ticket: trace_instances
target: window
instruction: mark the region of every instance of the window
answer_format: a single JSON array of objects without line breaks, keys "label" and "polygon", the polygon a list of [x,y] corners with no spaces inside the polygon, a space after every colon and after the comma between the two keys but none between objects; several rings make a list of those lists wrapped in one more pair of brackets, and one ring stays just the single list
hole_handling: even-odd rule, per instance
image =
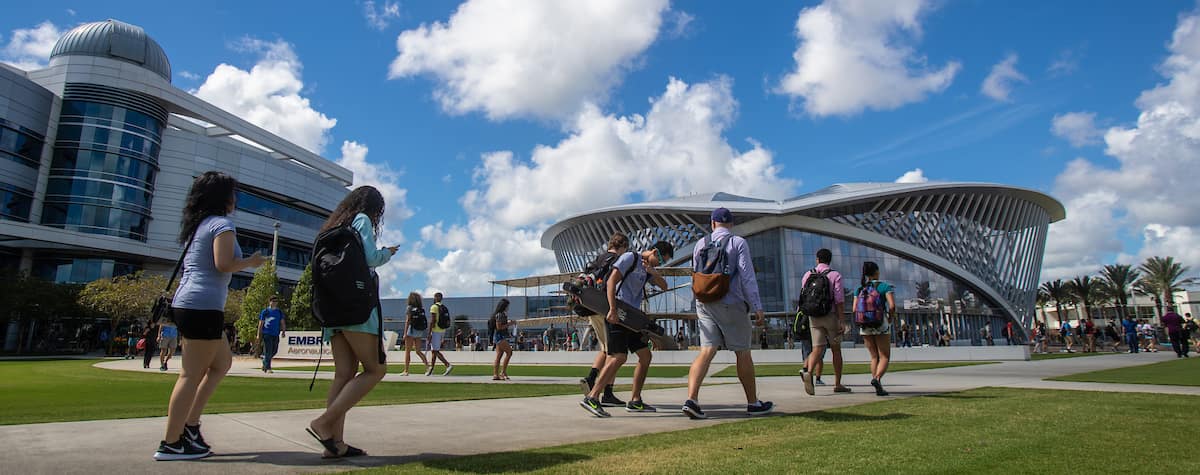
[{"label": "window", "polygon": [[17,221],[28,222],[32,204],[32,199],[33,193],[28,190],[8,184],[0,182],[0,219],[7,219]]},{"label": "window", "polygon": [[[300,269],[306,267],[311,257],[311,245],[287,241],[280,239],[276,261],[278,266]],[[245,255],[260,252],[264,255],[270,255],[272,250],[272,236],[266,236],[251,232],[238,231],[238,243]]]},{"label": "window", "polygon": [[150,218],[142,213],[96,205],[60,203],[46,201],[41,224],[49,226],[93,234],[103,234],[138,240],[145,242]]},{"label": "window", "polygon": [[140,266],[134,263],[115,259],[77,257],[69,256],[45,255],[37,255],[34,260],[33,275],[44,280],[60,283],[85,283],[104,278],[109,278],[129,274],[140,270]]},{"label": "window", "polygon": [[276,219],[281,221],[306,227],[312,229],[320,229],[327,217],[311,211],[303,210],[297,207],[286,204],[246,190],[237,190],[237,209],[248,212]]},{"label": "window", "polygon": [[[38,168],[44,143],[41,139],[36,138],[32,135],[4,126],[0,126],[0,158],[5,158],[32,168]],[[0,125],[4,120],[0,119]]]}]

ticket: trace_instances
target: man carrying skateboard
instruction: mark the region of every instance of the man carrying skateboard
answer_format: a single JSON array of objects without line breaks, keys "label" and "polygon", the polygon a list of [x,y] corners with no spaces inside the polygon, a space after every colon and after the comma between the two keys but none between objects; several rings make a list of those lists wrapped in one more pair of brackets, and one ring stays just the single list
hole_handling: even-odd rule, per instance
[{"label": "man carrying skateboard", "polygon": [[706,303],[697,299],[696,303],[700,341],[700,350],[689,371],[688,397],[681,411],[692,419],[707,419],[706,415],[698,404],[700,386],[718,349],[728,349],[735,353],[737,375],[746,396],[748,414],[753,416],[770,414],[774,406],[772,402],[759,400],[757,396],[755,374],[751,352],[751,323],[747,313],[754,311],[757,326],[763,326],[765,321],[748,243],[744,238],[732,234],[733,214],[726,208],[718,208],[711,213],[712,233],[698,242],[694,247],[692,264],[708,261],[700,255],[706,252],[712,243],[724,248],[724,258],[730,272],[727,292],[718,299]]},{"label": "man carrying skateboard", "polygon": [[[599,348],[595,360],[586,377],[581,379],[580,383],[585,397],[591,392],[607,360],[607,338],[606,315],[588,311],[589,324],[598,343]],[[629,242],[627,237],[624,233],[616,232],[611,237],[608,243],[606,253],[597,258],[589,268],[595,267],[608,270],[613,262],[628,251]],[[602,405],[618,407],[627,405],[612,392],[612,384],[604,385],[603,395],[600,400]],[[603,280],[609,276],[604,271],[605,275],[589,276],[590,278]],[[603,272],[597,268],[595,272]]]},{"label": "man carrying skateboard", "polygon": [[609,417],[608,413],[604,410],[599,399],[605,386],[612,384],[619,369],[626,361],[628,352],[637,353],[639,360],[635,371],[631,398],[625,408],[630,412],[652,412],[656,410],[642,401],[641,393],[652,357],[651,352],[640,333],[620,325],[618,300],[639,308],[647,282],[665,290],[668,286],[666,280],[655,269],[673,257],[673,245],[665,241],[658,241],[650,249],[640,253],[626,252],[615,262],[606,284],[609,311],[606,317],[607,343],[608,356],[596,384],[579,404],[597,417]]}]

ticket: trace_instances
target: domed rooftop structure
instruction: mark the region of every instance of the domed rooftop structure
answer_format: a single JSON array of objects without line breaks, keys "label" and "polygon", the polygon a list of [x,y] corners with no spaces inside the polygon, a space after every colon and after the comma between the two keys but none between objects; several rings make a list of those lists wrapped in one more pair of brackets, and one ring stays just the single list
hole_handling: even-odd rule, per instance
[{"label": "domed rooftop structure", "polygon": [[56,43],[50,56],[51,59],[60,56],[78,55],[104,57],[133,63],[153,72],[171,82],[171,67],[168,57],[159,44],[147,35],[141,27],[111,19],[105,21],[83,24],[65,33]]}]

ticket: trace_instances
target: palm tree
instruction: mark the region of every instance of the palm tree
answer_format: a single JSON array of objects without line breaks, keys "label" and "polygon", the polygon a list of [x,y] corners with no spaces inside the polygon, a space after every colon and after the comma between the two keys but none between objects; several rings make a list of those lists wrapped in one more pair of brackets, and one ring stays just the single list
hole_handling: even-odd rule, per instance
[{"label": "palm tree", "polygon": [[1156,316],[1160,317],[1162,313],[1162,295],[1157,284],[1147,279],[1144,275],[1143,277],[1136,281],[1132,287],[1133,292],[1138,295],[1147,296],[1153,300],[1156,311]]},{"label": "palm tree", "polygon": [[1060,278],[1053,281],[1043,283],[1041,288],[1055,305],[1057,318],[1061,327],[1063,316],[1062,304],[1066,302],[1069,297],[1069,293],[1066,285]]},{"label": "palm tree", "polygon": [[1156,256],[1147,259],[1139,268],[1145,275],[1145,279],[1153,283],[1161,294],[1167,306],[1174,306],[1174,293],[1181,290],[1186,286],[1196,283],[1195,278],[1183,278],[1182,276],[1188,272],[1190,268],[1175,261],[1173,257],[1160,257]]},{"label": "palm tree", "polygon": [[1045,289],[1045,285],[1037,290],[1036,299],[1037,308],[1041,313],[1041,319],[1043,324],[1048,324],[1045,310],[1045,306],[1047,305],[1053,300]]},{"label": "palm tree", "polygon": [[1140,271],[1133,269],[1131,265],[1107,265],[1101,270],[1100,275],[1106,283],[1110,290],[1117,306],[1117,314],[1118,318],[1123,320],[1127,312],[1128,302],[1128,297],[1134,284],[1141,275]]},{"label": "palm tree", "polygon": [[1074,297],[1083,307],[1079,313],[1081,318],[1085,318],[1089,316],[1090,305],[1102,281],[1085,275],[1086,276],[1076,277],[1066,284],[1072,297]]},{"label": "palm tree", "polygon": [[1089,296],[1089,302],[1097,306],[1098,314],[1098,318],[1104,319],[1103,307],[1107,304],[1115,302],[1116,297],[1114,289],[1110,286],[1106,280],[1098,278],[1093,279],[1093,286],[1092,291]]}]

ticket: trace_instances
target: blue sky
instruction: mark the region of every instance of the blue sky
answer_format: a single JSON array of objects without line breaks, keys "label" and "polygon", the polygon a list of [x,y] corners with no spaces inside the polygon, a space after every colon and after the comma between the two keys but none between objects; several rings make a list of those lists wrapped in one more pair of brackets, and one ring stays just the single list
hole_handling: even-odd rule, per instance
[{"label": "blue sky", "polygon": [[[347,140],[370,149],[364,160],[395,173],[385,180],[397,190],[388,238],[405,243],[403,260],[387,275],[394,293],[425,288],[469,294],[487,291],[486,278],[547,270],[554,263],[548,252],[530,245],[547,223],[584,209],[590,190],[568,189],[540,193],[528,202],[506,202],[503,194],[520,191],[520,179],[506,186],[514,166],[530,180],[555,175],[532,164],[536,147],[547,148],[545,160],[578,160],[581,169],[604,170],[604,153],[571,154],[590,144],[588,132],[650,115],[652,99],[662,120],[651,119],[632,141],[707,143],[718,163],[724,155],[759,164],[758,173],[726,189],[771,197],[802,193],[837,182],[891,181],[919,167],[928,180],[990,181],[1049,191],[1067,204],[1071,219],[1055,227],[1047,259],[1046,277],[1069,276],[1115,260],[1132,262],[1151,253],[1173,252],[1186,260],[1200,258],[1197,209],[1183,209],[1171,216],[1131,208],[1125,202],[1139,197],[1172,203],[1160,190],[1148,198],[1143,187],[1103,186],[1164,159],[1151,170],[1183,170],[1168,180],[1196,183],[1195,157],[1137,142],[1118,151],[1107,141],[1113,129],[1153,132],[1138,115],[1163,104],[1180,103],[1194,121],[1194,97],[1184,67],[1173,77],[1162,66],[1170,56],[1191,60],[1186,40],[1172,50],[1172,33],[1184,29],[1197,4],[1191,1],[1095,2],[907,1],[862,4],[838,0],[824,2],[673,2],[663,8],[646,8],[652,0],[619,6],[615,23],[577,19],[581,12],[544,6],[539,0],[500,9],[492,20],[503,25],[490,33],[468,25],[467,8],[451,2],[213,2],[212,7],[183,10],[175,2],[40,2],[9,5],[0,21],[0,48],[7,61],[37,61],[19,32],[49,22],[61,32],[79,23],[113,18],[140,25],[165,48],[173,64],[175,86],[194,91],[210,80],[219,64],[243,71],[271,61],[304,85],[292,95],[309,101],[301,105],[336,121],[321,140],[309,137],[330,160],[345,158]],[[894,103],[905,88],[894,83],[836,90],[861,78],[846,74],[845,56],[821,48],[819,32],[831,19],[854,31],[823,46],[868,51],[882,45],[891,73],[943,81],[936,86],[911,85],[910,98]],[[515,62],[542,55],[558,64],[598,58],[564,71],[564,89],[515,83],[482,85],[498,74],[468,70],[473,51],[512,53]],[[622,170],[612,170],[611,190],[598,205],[721,187],[716,177],[623,185]],[[695,99],[717,112],[711,135],[692,136],[669,129]],[[1011,57],[1018,77],[1000,83],[1006,93],[989,97],[981,88],[994,66]],[[407,71],[397,74],[389,66],[404,52],[398,50],[397,37],[408,33]],[[628,163],[638,166],[656,155],[632,144]],[[1171,97],[1139,104],[1142,93],[1162,86]],[[809,76],[809,87],[789,90],[785,85],[790,74]],[[1082,177],[1067,172],[1069,162],[1082,157],[1088,168]],[[1105,198],[1090,194],[1088,176],[1111,192]],[[812,62],[798,66],[797,48],[812,47]],[[798,40],[797,20],[808,14],[810,29]],[[485,33],[531,41],[489,47],[501,42]],[[1052,131],[1056,116],[1090,120],[1064,122],[1059,133]],[[533,213],[526,209],[546,202],[568,203]],[[675,78],[683,92],[669,98],[668,84]],[[551,24],[583,21],[580,27],[563,29]],[[444,36],[419,28],[443,24]],[[480,12],[495,0],[472,0]],[[283,136],[299,132],[277,123]],[[646,166],[655,173],[669,173],[663,166]],[[816,111],[814,103],[840,104]],[[628,26],[643,20],[653,28]],[[452,78],[467,78],[456,90]],[[519,18],[541,18],[524,26]]]}]

